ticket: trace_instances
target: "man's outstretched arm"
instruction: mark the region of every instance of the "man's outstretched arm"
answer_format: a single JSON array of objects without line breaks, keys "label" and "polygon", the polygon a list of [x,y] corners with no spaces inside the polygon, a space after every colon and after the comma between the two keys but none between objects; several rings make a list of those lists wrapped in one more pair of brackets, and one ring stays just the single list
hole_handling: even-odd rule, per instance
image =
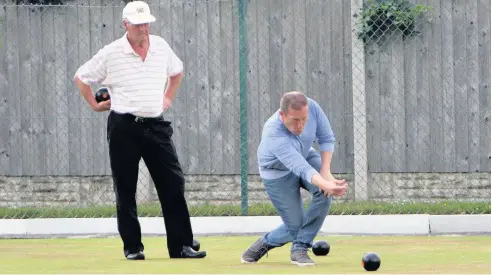
[{"label": "man's outstretched arm", "polygon": [[277,158],[281,162],[291,171],[296,175],[310,183],[312,183],[312,178],[314,174],[319,174],[317,170],[313,168],[301,154],[295,150],[291,143],[290,139],[286,137],[279,137],[272,139],[269,146],[271,151]]},{"label": "man's outstretched arm", "polygon": [[331,162],[333,154],[333,152],[329,151],[322,151],[321,154],[322,163],[320,171],[320,175],[325,179],[327,180],[331,180],[335,179],[331,172]]}]

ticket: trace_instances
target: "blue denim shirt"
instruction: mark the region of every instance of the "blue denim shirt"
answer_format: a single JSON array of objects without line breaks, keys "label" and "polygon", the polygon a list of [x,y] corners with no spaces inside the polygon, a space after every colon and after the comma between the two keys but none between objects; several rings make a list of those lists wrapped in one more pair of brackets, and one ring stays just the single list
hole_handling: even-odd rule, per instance
[{"label": "blue denim shirt", "polygon": [[310,151],[315,150],[312,146],[316,140],[319,145],[320,151],[325,151],[334,152],[335,136],[333,132],[329,121],[326,115],[317,102],[308,97],[308,119],[302,133],[298,136],[293,135],[283,124],[278,110],[266,121],[263,127],[261,141],[257,152],[257,156],[260,176],[264,179],[274,179],[282,177],[292,172],[301,178],[310,183],[313,175],[318,174],[318,171],[309,164],[306,159]]}]

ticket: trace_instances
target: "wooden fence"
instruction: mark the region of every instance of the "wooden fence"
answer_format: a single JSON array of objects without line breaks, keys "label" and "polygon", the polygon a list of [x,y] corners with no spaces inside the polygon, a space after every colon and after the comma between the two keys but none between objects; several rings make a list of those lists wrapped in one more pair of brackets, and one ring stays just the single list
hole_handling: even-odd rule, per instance
[{"label": "wooden fence", "polygon": [[[278,108],[280,96],[285,91],[300,89],[318,101],[326,111],[338,139],[332,167],[336,173],[352,173],[359,159],[354,149],[353,90],[365,91],[367,110],[367,159],[369,172],[461,172],[490,171],[490,1],[482,0],[459,1],[443,0],[429,0],[422,3],[434,6],[434,20],[421,23],[421,35],[405,40],[397,38],[384,45],[366,44],[364,51],[364,80],[353,77],[351,21],[355,12],[348,0],[247,0],[246,18],[247,116],[249,174],[257,173],[256,151],[264,121]],[[124,3],[116,4],[105,0],[93,1],[78,0],[61,6],[41,6],[15,5],[4,2],[0,10],[0,128],[0,175],[105,175],[110,173],[106,140],[106,114],[92,112],[82,99],[72,80],[75,70],[106,44],[122,36],[121,13]],[[173,122],[175,132],[174,139],[186,174],[239,174],[241,169],[240,156],[240,67],[237,0],[213,0],[163,1],[149,1],[158,20],[152,27],[152,32],[165,38],[183,61],[186,69],[185,79],[172,109],[164,115]]]}]

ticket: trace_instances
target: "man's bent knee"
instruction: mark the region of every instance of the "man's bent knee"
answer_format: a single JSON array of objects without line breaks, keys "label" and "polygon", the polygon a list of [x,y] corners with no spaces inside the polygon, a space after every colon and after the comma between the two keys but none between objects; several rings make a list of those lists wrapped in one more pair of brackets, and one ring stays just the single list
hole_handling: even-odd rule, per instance
[{"label": "man's bent knee", "polygon": [[303,221],[302,216],[300,220],[293,223],[286,224],[287,228],[288,231],[292,238],[295,239],[297,235],[303,224]]}]

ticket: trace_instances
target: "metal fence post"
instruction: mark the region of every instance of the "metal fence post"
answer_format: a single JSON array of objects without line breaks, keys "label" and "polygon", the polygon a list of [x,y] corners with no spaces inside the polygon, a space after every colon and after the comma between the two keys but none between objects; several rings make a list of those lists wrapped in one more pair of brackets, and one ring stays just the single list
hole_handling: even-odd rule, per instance
[{"label": "metal fence post", "polygon": [[247,129],[248,125],[247,120],[247,80],[246,75],[247,71],[246,44],[246,15],[245,17],[246,4],[244,0],[238,0],[239,12],[238,20],[239,26],[239,72],[240,94],[240,130],[241,142],[240,146],[241,162],[241,215],[248,215],[248,138]]}]

